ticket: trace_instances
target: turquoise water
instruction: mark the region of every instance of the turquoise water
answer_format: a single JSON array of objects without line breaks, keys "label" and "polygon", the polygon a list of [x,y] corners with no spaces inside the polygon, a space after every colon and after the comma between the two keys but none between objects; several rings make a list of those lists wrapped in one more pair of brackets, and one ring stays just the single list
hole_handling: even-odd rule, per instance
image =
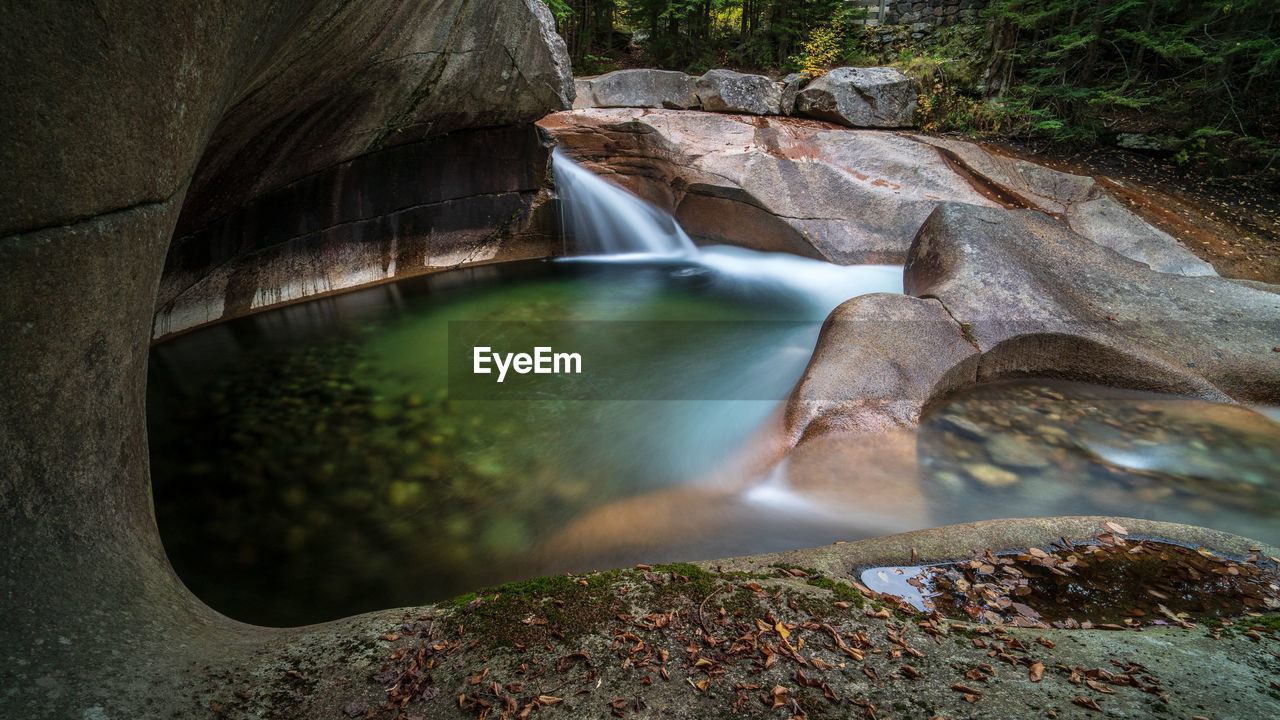
[{"label": "turquoise water", "polygon": [[[153,479],[159,528],[178,575],[213,608],[248,622],[289,625],[325,620],[367,610],[439,600],[481,586],[569,567],[575,558],[537,556],[537,545],[594,506],[696,482],[735,457],[788,392],[806,365],[823,318],[843,298],[871,291],[901,291],[899,267],[837,268],[809,260],[724,248],[705,251],[699,260],[538,262],[460,271],[309,302],[199,330],[154,348],[148,398]],[[556,322],[553,343],[584,355],[584,373],[541,393],[491,385],[484,399],[458,400],[459,377],[450,378],[450,331],[496,326],[498,340],[536,337],[548,321]]]}]

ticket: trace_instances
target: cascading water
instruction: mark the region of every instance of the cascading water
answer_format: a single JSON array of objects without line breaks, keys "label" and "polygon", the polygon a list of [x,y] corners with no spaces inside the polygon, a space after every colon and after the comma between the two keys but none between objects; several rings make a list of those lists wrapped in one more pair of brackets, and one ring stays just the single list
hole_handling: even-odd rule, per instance
[{"label": "cascading water", "polygon": [[797,320],[822,320],[841,302],[859,295],[876,292],[902,292],[901,266],[876,265],[842,266],[789,254],[763,252],[728,246],[696,247],[672,215],[582,168],[557,149],[553,153],[553,164],[564,232],[582,252],[579,257],[566,259],[581,262],[625,262],[650,263],[657,258],[687,265],[677,272],[706,274],[714,284],[747,292],[765,289],[794,295],[810,310]]},{"label": "cascading water", "polygon": [[659,209],[630,193],[606,182],[569,160],[560,150],[553,151],[553,166],[557,190],[561,199],[562,231],[587,255],[622,255],[660,257],[690,255],[696,252],[695,246],[671,215]]}]

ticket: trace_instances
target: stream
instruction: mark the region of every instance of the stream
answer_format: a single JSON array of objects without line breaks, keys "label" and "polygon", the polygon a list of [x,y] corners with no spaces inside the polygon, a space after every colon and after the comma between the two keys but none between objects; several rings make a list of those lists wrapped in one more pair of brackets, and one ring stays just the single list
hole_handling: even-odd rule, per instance
[{"label": "stream", "polygon": [[[843,300],[870,292],[901,292],[901,267],[841,265],[723,246],[696,248],[670,216],[556,157],[566,234],[585,256],[455,270],[285,307],[198,330],[155,346],[151,356],[148,412],[156,518],[174,569],[197,596],[232,618],[259,624],[297,626],[375,609],[437,601],[472,589],[599,561],[599,546],[609,544],[608,562],[623,564],[784,550],[954,522],[1018,515],[1062,515],[1104,511],[1201,524],[1277,542],[1277,423],[1250,429],[1191,405],[1153,414],[1133,407],[1161,406],[1163,399],[1059,384],[981,388],[959,397],[921,423],[919,473],[899,480],[922,498],[923,510],[907,519],[884,515],[858,496],[878,523],[859,514],[815,513],[817,505],[773,476],[721,484],[715,472],[746,452],[802,374],[825,316]],[[581,355],[580,374],[474,374],[480,345],[496,351],[529,352],[541,345]],[[593,517],[616,518],[591,529],[584,547],[555,542]],[[687,522],[677,533],[667,520],[678,513]]]}]

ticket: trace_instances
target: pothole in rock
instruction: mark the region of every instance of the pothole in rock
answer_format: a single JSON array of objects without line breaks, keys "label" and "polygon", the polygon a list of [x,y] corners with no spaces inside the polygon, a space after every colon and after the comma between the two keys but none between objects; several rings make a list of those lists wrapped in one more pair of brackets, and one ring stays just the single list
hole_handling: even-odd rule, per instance
[{"label": "pothole in rock", "polygon": [[1111,523],[1090,543],[1076,544],[1065,538],[1046,546],[1007,553],[976,551],[972,560],[934,565],[874,567],[861,571],[861,583],[875,592],[896,597],[920,610],[935,611],[948,617],[987,623],[1032,627],[1127,629],[1153,625],[1186,625],[1196,622],[1255,617],[1280,611],[1280,578],[1276,558],[1261,557],[1256,551],[1237,560],[1200,548],[1192,548],[1156,539],[1127,538],[1122,526]]}]

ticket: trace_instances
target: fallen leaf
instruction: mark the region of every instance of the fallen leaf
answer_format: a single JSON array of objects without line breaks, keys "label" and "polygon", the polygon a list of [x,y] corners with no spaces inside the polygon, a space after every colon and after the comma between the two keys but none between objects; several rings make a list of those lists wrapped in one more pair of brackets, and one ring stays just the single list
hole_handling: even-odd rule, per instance
[{"label": "fallen leaf", "polygon": [[1034,662],[1029,669],[1029,678],[1032,683],[1040,682],[1044,676],[1045,666],[1040,662]]},{"label": "fallen leaf", "polygon": [[1082,696],[1077,696],[1072,699],[1073,704],[1089,709],[1100,712],[1103,710],[1095,700]]},{"label": "fallen leaf", "polygon": [[398,640],[401,636],[397,634],[383,634],[378,637],[379,641],[380,640],[391,642]]},{"label": "fallen leaf", "polygon": [[1103,684],[1091,679],[1086,679],[1085,684],[1092,689],[1103,694],[1116,694],[1110,688]]},{"label": "fallen leaf", "polygon": [[1101,524],[1103,528],[1112,533],[1119,535],[1128,535],[1129,533],[1127,529],[1123,526],[1111,521],[1106,521]]}]

